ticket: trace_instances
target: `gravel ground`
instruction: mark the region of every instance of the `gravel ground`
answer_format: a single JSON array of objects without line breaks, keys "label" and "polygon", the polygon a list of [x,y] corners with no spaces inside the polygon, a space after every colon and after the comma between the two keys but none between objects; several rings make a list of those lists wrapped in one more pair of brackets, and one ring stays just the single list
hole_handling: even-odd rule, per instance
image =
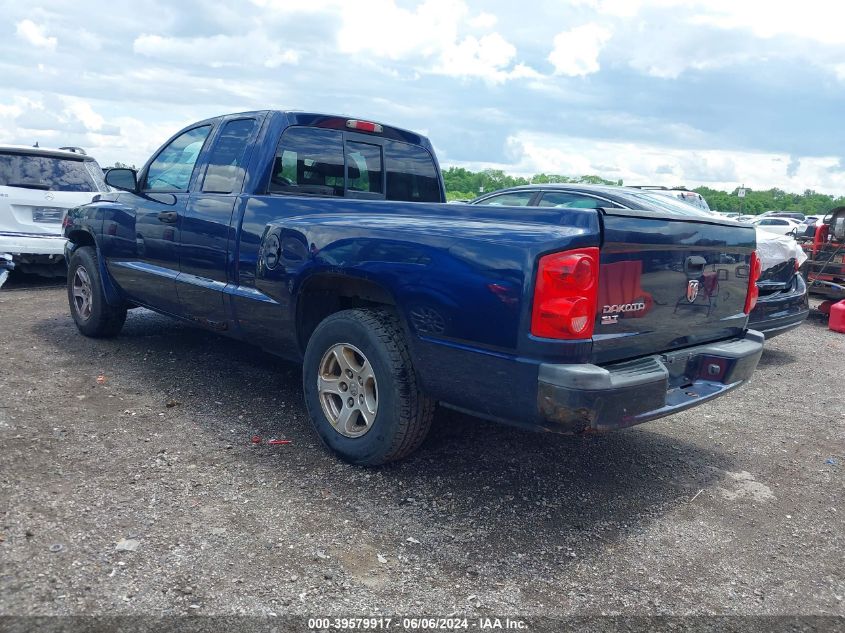
[{"label": "gravel ground", "polygon": [[[441,411],[423,450],[404,463],[370,471],[346,465],[325,452],[310,429],[302,403],[299,369],[252,348],[146,312],[132,312],[121,337],[107,342],[79,336],[69,316],[63,288],[10,286],[0,292],[0,447],[0,615],[105,614],[493,614],[845,614],[845,509],[841,504],[845,480],[845,336],[831,332],[819,317],[768,343],[753,383],[708,405],[622,433],[580,438],[535,434]],[[290,439],[292,444],[268,446],[269,438]]]}]

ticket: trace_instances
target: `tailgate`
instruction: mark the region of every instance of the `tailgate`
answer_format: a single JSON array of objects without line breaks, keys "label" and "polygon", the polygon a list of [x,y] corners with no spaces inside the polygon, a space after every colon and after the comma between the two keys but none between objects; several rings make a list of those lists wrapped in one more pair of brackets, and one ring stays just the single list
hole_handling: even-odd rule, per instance
[{"label": "tailgate", "polygon": [[85,192],[56,192],[14,187],[0,186],[0,232],[33,235],[60,235],[62,231],[62,221],[68,209],[90,202],[94,194]]},{"label": "tailgate", "polygon": [[593,341],[593,362],[603,363],[663,352],[740,335],[746,327],[747,316],[743,311],[747,292],[750,256],[755,247],[755,228],[707,218],[699,219],[645,211],[607,209],[602,214],[604,232],[599,279],[598,313]]}]

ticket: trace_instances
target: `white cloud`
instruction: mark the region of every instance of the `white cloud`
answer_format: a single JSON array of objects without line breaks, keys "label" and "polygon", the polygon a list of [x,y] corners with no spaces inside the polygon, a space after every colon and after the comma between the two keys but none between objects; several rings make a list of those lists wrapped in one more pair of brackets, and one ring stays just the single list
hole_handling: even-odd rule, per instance
[{"label": "white cloud", "polygon": [[571,0],[573,4],[590,7],[598,13],[619,17],[631,17],[637,14],[644,4],[644,0]]},{"label": "white cloud", "polygon": [[338,45],[341,52],[349,54],[362,54],[395,61],[409,61],[421,72],[464,78],[480,78],[490,83],[500,83],[510,79],[540,76],[523,62],[512,66],[517,54],[517,48],[497,32],[460,37],[460,33],[465,23],[474,29],[487,30],[496,25],[497,17],[484,12],[468,19],[469,9],[465,3],[448,0],[426,0],[412,10],[397,6],[393,0],[373,0],[365,12],[352,5],[345,5],[341,12],[342,21],[338,34]]},{"label": "white cloud", "polygon": [[111,124],[107,124],[105,119],[102,115],[95,111],[90,102],[86,100],[77,98],[64,98],[65,105],[64,112],[67,116],[72,116],[83,123],[87,131],[105,135],[120,135],[120,127]]},{"label": "white cloud", "polygon": [[95,111],[88,101],[76,98],[48,96],[38,101],[33,100],[28,101],[25,108],[9,109],[9,114],[15,113],[13,121],[16,127],[20,129],[53,135],[57,133],[68,134],[83,134],[94,133],[105,136],[113,136],[120,135],[120,130],[118,126],[106,123],[104,117]]},{"label": "white cloud", "polygon": [[678,18],[696,25],[707,25],[730,30],[745,30],[757,37],[768,38],[784,35],[790,35],[827,43],[845,43],[845,32],[841,27],[845,14],[845,8],[842,4],[828,0],[804,0],[797,2],[762,0],[571,0],[574,4],[587,7],[599,14],[613,17],[630,18],[638,15],[662,13],[669,22],[677,22]]},{"label": "white cloud", "polygon": [[297,64],[300,55],[295,51],[283,49],[278,43],[270,39],[264,31],[257,30],[243,35],[234,36],[219,34],[207,37],[190,37],[186,38],[168,37],[155,34],[142,34],[133,41],[133,51],[147,57],[169,61],[176,59],[185,62],[217,68],[230,66],[259,65],[269,68],[275,68],[283,64]]},{"label": "white cloud", "polygon": [[[121,2],[49,3],[42,10],[26,3],[6,3],[10,38],[0,39],[4,82],[0,89],[0,142],[50,142],[87,147],[102,161],[140,162],[173,132],[189,122],[228,112],[274,107],[341,111],[430,133],[445,162],[457,157],[530,173],[537,171],[601,172],[628,181],[694,185],[742,176],[751,187],[772,184],[799,191],[809,187],[843,189],[841,163],[826,156],[842,154],[837,113],[845,76],[844,11],[838,4],[809,0],[795,8],[751,0],[573,0],[525,5],[464,0],[368,0],[363,6],[344,0],[251,0],[220,0],[215,10],[198,16],[190,4],[155,1],[157,9],[139,14]],[[814,99],[801,101],[772,97],[789,85],[808,91]],[[559,138],[538,133],[590,136],[565,145]],[[47,54],[72,42],[72,55]],[[822,67],[831,80],[815,81]],[[568,79],[587,75],[590,81]]]},{"label": "white cloud", "polygon": [[518,64],[508,71],[508,68],[516,54],[516,48],[496,32],[480,37],[468,36],[459,43],[444,50],[441,54],[440,61],[434,69],[436,73],[458,77],[478,77],[492,83],[500,83],[509,79],[538,77],[539,73],[524,64]]},{"label": "white cloud", "polygon": [[599,71],[600,67],[598,59],[603,47],[612,36],[612,32],[607,28],[595,23],[588,23],[557,34],[554,39],[554,47],[548,57],[555,69],[555,74],[574,76],[585,76]]},{"label": "white cloud", "polygon": [[607,57],[615,62],[626,63],[636,70],[657,78],[676,79],[689,70],[703,71],[752,63],[770,63],[774,60],[803,59],[810,64],[840,75],[836,65],[845,56],[845,31],[841,27],[845,17],[845,5],[827,0],[807,0],[803,2],[775,2],[761,0],[572,0],[578,6],[590,9],[601,22],[616,26],[615,44],[607,49]]},{"label": "white cloud", "polygon": [[102,49],[102,40],[96,34],[84,29],[77,29],[74,34],[74,43],[89,51],[98,52]]},{"label": "white cloud", "polygon": [[469,25],[474,28],[488,30],[492,28],[497,24],[498,20],[497,16],[486,12],[482,12],[467,21]]},{"label": "white cloud", "polygon": [[24,19],[16,24],[16,32],[17,36],[36,47],[52,51],[56,49],[58,41],[56,37],[47,36],[44,31],[44,28],[29,19]]},{"label": "white cloud", "polygon": [[448,0],[427,0],[411,10],[398,7],[393,0],[373,0],[364,11],[358,5],[348,4],[341,11],[341,22],[337,38],[338,45],[342,53],[356,53],[363,52],[380,57],[395,60],[416,56],[431,57],[454,45],[458,38],[458,26],[468,12],[465,2],[452,2]]},{"label": "white cloud", "polygon": [[841,27],[845,16],[845,7],[840,3],[827,0],[803,0],[799,2],[773,2],[769,0],[711,0],[707,2],[690,2],[698,11],[691,21],[696,24],[707,24],[726,29],[748,30],[758,37],[769,38],[781,35],[790,35],[810,39],[829,44],[845,44],[845,30]]},{"label": "white cloud", "polygon": [[596,174],[612,180],[623,179],[626,184],[684,185],[690,187],[707,186],[730,191],[741,183],[756,189],[777,187],[793,191],[802,191],[808,188],[825,193],[840,195],[845,188],[845,171],[838,169],[839,158],[831,156],[805,156],[798,160],[788,154],[732,150],[716,148],[692,151],[653,144],[598,140],[590,138],[565,137],[525,132],[520,132],[507,138],[504,151],[510,163],[443,161],[444,168],[453,165],[476,169],[489,168],[502,169],[509,173],[528,176],[538,173],[550,173],[574,176]]}]

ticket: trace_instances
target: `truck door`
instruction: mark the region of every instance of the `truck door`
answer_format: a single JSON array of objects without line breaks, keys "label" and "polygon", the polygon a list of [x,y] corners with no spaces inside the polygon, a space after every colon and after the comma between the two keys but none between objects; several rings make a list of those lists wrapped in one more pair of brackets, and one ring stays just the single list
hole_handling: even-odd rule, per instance
[{"label": "truck door", "polygon": [[190,129],[176,137],[162,149],[141,177],[140,193],[121,193],[119,200],[129,211],[125,219],[129,223],[130,235],[134,234],[134,247],[115,252],[110,258],[109,267],[111,275],[132,300],[175,315],[182,315],[176,293],[176,278],[179,272],[179,232],[189,195],[189,190],[195,166],[212,126],[204,125]]},{"label": "truck door", "polygon": [[236,228],[233,224],[233,212],[244,181],[246,166],[261,123],[253,117],[225,119],[208,155],[198,190],[190,195],[181,228],[180,271],[177,281],[177,292],[183,314],[212,329],[225,330],[229,328],[230,315],[224,290],[233,276],[234,244]]}]

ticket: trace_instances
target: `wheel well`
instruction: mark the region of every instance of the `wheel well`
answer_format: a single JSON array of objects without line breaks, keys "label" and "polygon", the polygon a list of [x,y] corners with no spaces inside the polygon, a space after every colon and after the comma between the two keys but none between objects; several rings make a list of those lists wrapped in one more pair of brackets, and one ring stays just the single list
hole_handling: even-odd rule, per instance
[{"label": "wheel well", "polygon": [[395,302],[391,294],[379,284],[368,280],[338,275],[322,275],[308,281],[299,295],[297,306],[297,332],[300,348],[304,352],[307,343],[319,323],[332,314],[347,309],[380,306],[395,306]]},{"label": "wheel well", "polygon": [[94,237],[89,232],[82,230],[74,230],[69,233],[68,240],[78,246],[94,246],[96,245]]}]

